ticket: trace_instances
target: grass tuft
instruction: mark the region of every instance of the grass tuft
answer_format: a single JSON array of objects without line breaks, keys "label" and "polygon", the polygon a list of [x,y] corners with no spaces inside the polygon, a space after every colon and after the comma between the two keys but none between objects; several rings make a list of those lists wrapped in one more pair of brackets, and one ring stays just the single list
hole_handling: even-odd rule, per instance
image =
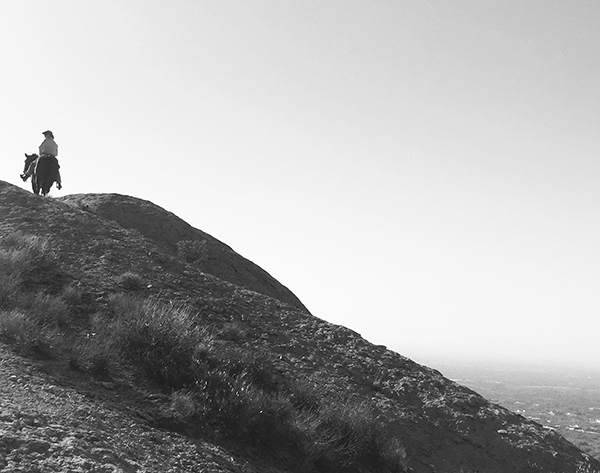
[{"label": "grass tuft", "polygon": [[39,338],[41,331],[39,326],[29,315],[22,311],[17,309],[0,312],[0,337],[7,341],[21,344],[32,339]]},{"label": "grass tuft", "polygon": [[128,271],[120,275],[117,279],[117,284],[125,290],[136,291],[143,289],[145,285],[144,280],[136,273]]},{"label": "grass tuft", "polygon": [[43,293],[38,293],[28,296],[22,299],[19,305],[22,310],[26,310],[30,316],[34,318],[38,324],[52,328],[66,328],[70,320],[70,311],[68,306],[62,298],[53,296]]},{"label": "grass tuft", "polygon": [[70,348],[69,353],[69,367],[76,371],[86,372],[96,377],[108,376],[115,363],[114,357],[110,352],[110,348],[100,343],[94,339],[96,334],[92,333],[87,333],[83,339],[75,341]]},{"label": "grass tuft", "polygon": [[0,312],[0,339],[11,344],[16,347],[40,357],[49,359],[55,357],[54,334],[41,325],[30,315],[18,309],[13,310]]},{"label": "grass tuft", "polygon": [[[15,303],[19,295],[21,282],[18,275],[2,272],[4,273],[0,273],[0,309],[7,309],[15,306]],[[0,263],[0,268],[3,268],[1,262]]]},{"label": "grass tuft", "polygon": [[170,305],[165,306],[153,301],[140,301],[121,294],[110,297],[109,304],[114,313],[112,321],[100,320],[96,330],[103,338],[107,339],[106,343],[139,368],[151,379],[174,389],[179,389],[194,383],[194,379],[191,370],[197,345],[206,338],[206,331],[202,330],[193,322],[190,311],[184,308]]}]

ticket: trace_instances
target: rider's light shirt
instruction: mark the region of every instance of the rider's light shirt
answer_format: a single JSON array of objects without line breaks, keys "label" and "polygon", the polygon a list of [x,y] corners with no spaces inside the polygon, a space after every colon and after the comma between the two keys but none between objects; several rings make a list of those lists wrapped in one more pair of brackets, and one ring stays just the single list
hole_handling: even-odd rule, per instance
[{"label": "rider's light shirt", "polygon": [[57,156],[58,154],[58,147],[55,141],[51,138],[46,138],[39,147],[39,154],[40,156],[45,154],[48,155]]}]

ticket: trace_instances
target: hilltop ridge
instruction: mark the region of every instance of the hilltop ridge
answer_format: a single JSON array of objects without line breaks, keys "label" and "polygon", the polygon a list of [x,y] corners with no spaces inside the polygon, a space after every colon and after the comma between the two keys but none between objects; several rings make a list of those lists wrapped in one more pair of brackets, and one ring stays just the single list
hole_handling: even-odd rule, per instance
[{"label": "hilltop ridge", "polygon": [[192,262],[203,271],[224,280],[272,297],[304,310],[309,311],[293,293],[260,267],[236,253],[230,247],[204,232],[193,227],[175,215],[146,200],[115,194],[74,194],[57,199],[108,220],[113,221],[128,230],[135,230],[175,258],[182,251],[181,242],[195,242],[199,244],[195,258]]},{"label": "hilltop ridge", "polygon": [[[122,276],[127,273],[137,275],[136,297],[153,298],[171,304],[186,304],[201,322],[224,328],[235,326],[235,334],[226,343],[269,356],[281,376],[290,379],[308,379],[315,384],[370,405],[387,437],[396,440],[403,451],[405,471],[419,473],[484,472],[488,473],[527,472],[583,473],[600,470],[600,462],[577,449],[560,435],[484,399],[478,394],[445,378],[442,374],[378,345],[373,345],[348,328],[329,323],[311,315],[293,293],[252,262],[238,255],[228,246],[148,201],[115,194],[78,194],[55,199],[39,197],[0,180],[0,234],[4,236],[17,232],[48,238],[58,267],[31,278],[30,286],[55,294],[70,285],[76,285],[83,295],[77,310],[82,320],[105,308],[112,293],[123,292]],[[16,378],[3,388],[0,418],[0,428],[14,440],[0,445],[0,451],[18,452],[29,431],[15,428],[17,405],[24,378],[32,378],[40,387],[39,404],[44,404],[43,383],[54,386],[52,406],[58,403],[61,395],[80,399],[88,410],[85,398],[93,395],[102,400],[104,416],[118,418],[124,429],[132,414],[138,428],[153,433],[140,437],[140,452],[119,446],[117,424],[111,426],[112,443],[104,448],[111,452],[113,471],[161,471],[175,452],[166,447],[151,458],[151,434],[186,451],[186,461],[172,463],[170,471],[209,471],[206,461],[210,456],[210,471],[301,471],[277,467],[255,452],[234,451],[188,432],[155,422],[165,392],[152,394],[152,385],[135,409],[122,398],[124,388],[117,379],[110,380],[108,388],[99,381],[81,382],[80,378],[55,367],[50,374],[40,374],[36,366],[16,358],[0,345],[4,372]],[[31,410],[36,398],[30,390],[26,398]],[[14,371],[27,364],[25,376]],[[53,423],[59,423],[59,415],[50,414]],[[43,447],[41,460],[52,449]],[[87,461],[96,462],[98,455],[89,455]],[[68,430],[57,424],[55,430]],[[368,471],[349,468],[343,471]],[[124,439],[132,435],[123,431]]]}]

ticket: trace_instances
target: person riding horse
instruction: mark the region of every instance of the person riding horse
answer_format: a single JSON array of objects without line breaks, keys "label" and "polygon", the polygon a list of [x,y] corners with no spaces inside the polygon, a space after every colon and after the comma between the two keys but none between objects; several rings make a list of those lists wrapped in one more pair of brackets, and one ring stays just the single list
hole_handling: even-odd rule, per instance
[{"label": "person riding horse", "polygon": [[[58,146],[54,140],[54,135],[50,130],[43,132],[45,139],[39,147],[39,154],[40,158],[47,156],[51,157],[55,159],[58,154]],[[29,168],[20,176],[24,182],[32,175],[38,163],[37,159],[29,165]],[[59,190],[62,188],[62,184],[60,172],[57,168],[55,181]]]}]

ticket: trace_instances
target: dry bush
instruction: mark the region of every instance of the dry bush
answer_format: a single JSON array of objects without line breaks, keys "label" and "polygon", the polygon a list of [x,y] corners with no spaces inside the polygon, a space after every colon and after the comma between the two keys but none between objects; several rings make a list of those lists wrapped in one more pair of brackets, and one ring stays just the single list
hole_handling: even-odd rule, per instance
[{"label": "dry bush", "polygon": [[6,311],[0,311],[0,338],[5,341],[21,349],[28,351],[45,358],[52,358],[54,355],[55,334],[41,325],[28,314],[17,309]]},{"label": "dry bush", "polygon": [[55,263],[55,255],[51,248],[48,239],[43,237],[15,232],[0,238],[0,266],[5,274],[11,274],[18,277],[22,277],[37,271],[46,269]]},{"label": "dry bush", "polygon": [[39,335],[40,329],[39,325],[34,322],[29,315],[20,310],[14,309],[12,310],[0,312],[0,336],[7,341],[16,342],[25,342],[28,338],[35,337],[35,333]]},{"label": "dry bush", "polygon": [[26,301],[31,295],[25,293],[25,286],[38,278],[39,275],[44,274],[56,267],[55,255],[47,238],[15,232],[4,236],[0,238],[0,308],[8,309],[19,307],[22,301]]},{"label": "dry bush", "polygon": [[109,339],[109,343],[126,358],[140,368],[152,379],[175,389],[182,388],[192,383],[191,366],[196,348],[206,339],[207,333],[198,327],[194,322],[190,311],[183,307],[164,305],[150,300],[140,301],[121,294],[110,298],[109,304],[113,312],[113,319],[108,325],[105,320],[96,330]]},{"label": "dry bush", "polygon": [[[18,298],[20,291],[20,286],[21,282],[17,275],[2,272],[0,275],[0,309],[8,309],[14,306]],[[0,263],[0,271],[4,271],[4,268]]]},{"label": "dry bush", "polygon": [[29,315],[39,324],[54,328],[59,327],[63,328],[67,327],[70,320],[70,309],[62,298],[57,297],[42,293],[38,293],[22,298],[20,305],[21,309],[27,311]]},{"label": "dry bush", "polygon": [[403,471],[401,450],[392,448],[382,434],[370,408],[359,402],[339,398],[316,387],[310,382],[292,381],[279,373],[267,355],[245,349],[233,341],[223,341],[222,334],[197,325],[199,318],[184,307],[143,300],[122,294],[109,297],[110,315],[98,316],[91,340],[102,346],[122,363],[135,366],[149,378],[173,389],[170,411],[174,420],[211,428],[233,441],[260,449],[286,468],[294,468],[299,465],[305,470],[323,473],[349,473],[365,471],[392,472]]},{"label": "dry bush", "polygon": [[71,369],[78,371],[87,372],[95,376],[106,376],[114,366],[113,355],[110,350],[110,347],[94,339],[95,334],[89,332],[85,338],[76,341],[71,347],[69,351],[69,365]]},{"label": "dry bush", "polygon": [[126,290],[130,290],[134,291],[141,290],[145,285],[144,280],[136,273],[128,271],[120,275],[117,279],[117,284],[121,287]]},{"label": "dry bush", "polygon": [[0,237],[0,310],[0,334],[2,338],[16,346],[30,350],[39,355],[49,357],[53,356],[58,339],[55,330],[58,326],[63,326],[68,322],[69,312],[64,303],[58,298],[26,289],[27,285],[56,267],[55,256],[46,238],[16,232]]}]

